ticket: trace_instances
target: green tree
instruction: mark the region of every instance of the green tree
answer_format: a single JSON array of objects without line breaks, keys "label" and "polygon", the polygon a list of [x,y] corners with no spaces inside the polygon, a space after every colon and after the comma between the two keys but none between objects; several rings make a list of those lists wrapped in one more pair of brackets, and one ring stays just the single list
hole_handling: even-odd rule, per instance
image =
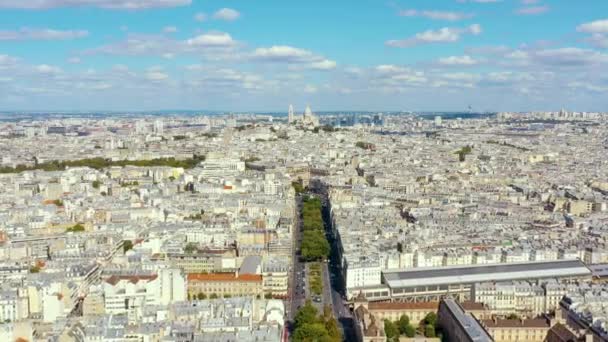
[{"label": "green tree", "polygon": [[32,273],[39,273],[40,271],[40,267],[38,266],[32,266],[31,268],[30,266],[29,272]]},{"label": "green tree", "polygon": [[64,202],[60,199],[57,199],[53,201],[54,202],[52,203],[58,207],[62,207],[64,206]]},{"label": "green tree", "polygon": [[97,180],[96,180],[92,182],[92,187],[96,189],[99,189],[101,184],[101,182]]},{"label": "green tree", "polygon": [[325,322],[325,328],[328,334],[331,341],[336,342],[341,342],[342,340],[342,335],[338,326],[338,324],[336,320],[333,316],[330,316]]},{"label": "green tree", "polygon": [[272,294],[270,293],[266,293],[264,296],[265,299],[270,299],[272,298]]},{"label": "green tree", "polygon": [[218,297],[218,295],[214,293],[213,293],[208,297],[211,299],[217,299]]},{"label": "green tree", "polygon": [[388,341],[392,341],[400,335],[400,332],[395,323],[385,318],[384,323],[384,328],[386,336]]},{"label": "green tree", "polygon": [[404,334],[408,337],[415,337],[416,333],[416,329],[410,324],[408,324],[405,330]]},{"label": "green tree", "polygon": [[424,323],[427,325],[430,325],[434,327],[437,325],[437,314],[433,312],[431,312],[427,314],[424,319]]},{"label": "green tree", "polygon": [[204,293],[200,292],[197,295],[197,299],[199,300],[203,300],[207,298],[207,297]]},{"label": "green tree", "polygon": [[406,332],[407,326],[411,325],[410,324],[410,320],[408,316],[406,315],[402,315],[397,322],[398,329],[401,334],[405,334]]},{"label": "green tree", "polygon": [[66,229],[66,232],[81,232],[85,230],[84,226],[80,224],[77,224],[73,226]]},{"label": "green tree", "polygon": [[325,259],[329,256],[330,250],[329,242],[327,240],[323,231],[304,231],[301,244],[302,258],[306,261],[315,261]]},{"label": "green tree", "polygon": [[304,188],[302,184],[300,182],[294,181],[293,183],[292,181],[292,186],[297,194],[303,193],[304,192]]},{"label": "green tree", "polygon": [[309,299],[297,312],[294,320],[296,328],[306,324],[312,324],[317,322],[317,318],[318,312],[316,308],[312,304]]},{"label": "green tree", "polygon": [[194,253],[197,249],[197,244],[195,243],[190,242],[189,244],[188,242],[184,248],[184,252],[189,254]]},{"label": "green tree", "polygon": [[133,248],[133,244],[132,241],[128,240],[125,240],[123,243],[123,252],[125,252],[125,253]]},{"label": "green tree", "polygon": [[426,324],[428,325],[425,325],[424,334],[426,337],[432,338],[436,337],[435,326],[430,324]]},{"label": "green tree", "polygon": [[294,332],[293,339],[294,342],[327,342],[331,341],[328,333],[325,327],[322,323],[312,323],[310,324],[305,324],[297,327]]}]

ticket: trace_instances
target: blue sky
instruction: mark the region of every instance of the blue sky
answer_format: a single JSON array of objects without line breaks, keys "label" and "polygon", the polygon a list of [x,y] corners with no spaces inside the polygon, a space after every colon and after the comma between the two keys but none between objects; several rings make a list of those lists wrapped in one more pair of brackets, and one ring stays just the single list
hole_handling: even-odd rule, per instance
[{"label": "blue sky", "polygon": [[309,103],[317,110],[462,110],[470,105],[477,110],[507,111],[556,110],[563,107],[574,110],[608,111],[608,0],[413,0],[405,1],[359,0],[310,0],[306,1],[246,0],[0,0],[0,110],[125,110],[200,109],[238,111],[283,111],[291,102],[299,109]]}]

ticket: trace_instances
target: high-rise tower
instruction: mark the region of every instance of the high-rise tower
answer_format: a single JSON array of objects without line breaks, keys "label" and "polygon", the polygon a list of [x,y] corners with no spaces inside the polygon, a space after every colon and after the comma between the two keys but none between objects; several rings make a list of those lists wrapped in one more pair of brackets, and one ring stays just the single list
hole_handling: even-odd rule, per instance
[{"label": "high-rise tower", "polygon": [[289,106],[288,115],[288,121],[290,124],[294,122],[295,120],[294,108],[293,105],[290,104]]}]

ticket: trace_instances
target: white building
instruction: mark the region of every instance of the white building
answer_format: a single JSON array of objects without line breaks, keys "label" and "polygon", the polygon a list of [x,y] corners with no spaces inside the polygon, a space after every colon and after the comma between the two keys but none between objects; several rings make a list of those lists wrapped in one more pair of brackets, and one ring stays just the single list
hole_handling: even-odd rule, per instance
[{"label": "white building", "polygon": [[128,313],[140,316],[142,308],[148,305],[166,305],[178,301],[185,301],[187,296],[185,275],[179,270],[175,269],[160,269],[157,274],[139,275],[112,276],[103,283],[105,313],[118,314]]}]

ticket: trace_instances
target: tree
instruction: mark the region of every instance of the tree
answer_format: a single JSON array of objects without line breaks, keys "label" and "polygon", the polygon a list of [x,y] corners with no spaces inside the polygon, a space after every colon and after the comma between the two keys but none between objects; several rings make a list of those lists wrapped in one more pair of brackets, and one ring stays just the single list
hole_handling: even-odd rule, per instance
[{"label": "tree", "polygon": [[96,189],[99,189],[101,184],[101,182],[97,180],[96,180],[92,182],[92,187]]},{"label": "tree", "polygon": [[189,254],[194,253],[197,249],[197,244],[191,242],[187,244],[186,245],[184,248],[184,252]]},{"label": "tree", "polygon": [[32,273],[39,273],[40,271],[40,267],[38,266],[32,266],[31,268],[30,266],[29,272]]},{"label": "tree", "polygon": [[425,316],[424,321],[425,324],[430,325],[434,327],[437,325],[437,314],[433,312],[430,312]]},{"label": "tree", "polygon": [[332,316],[330,316],[325,322],[325,328],[329,336],[331,341],[335,342],[339,342],[342,341],[342,335],[338,327],[338,325],[336,319]]},{"label": "tree", "polygon": [[218,295],[214,293],[213,293],[208,297],[211,299],[217,299],[218,297]]},{"label": "tree", "polygon": [[404,334],[408,337],[415,337],[416,333],[416,331],[414,327],[410,324],[408,324],[405,330]]},{"label": "tree", "polygon": [[199,300],[203,300],[207,298],[207,297],[204,293],[200,292],[197,295],[197,299]]},{"label": "tree", "polygon": [[318,312],[316,308],[312,304],[309,299],[305,304],[305,305],[300,308],[296,314],[294,320],[296,328],[306,324],[312,324],[317,322],[317,316]]},{"label": "tree", "polygon": [[84,226],[80,224],[77,224],[73,226],[66,229],[66,232],[81,232],[85,230]]},{"label": "tree", "polygon": [[398,242],[397,245],[397,249],[399,253],[403,253],[403,244],[400,242]]},{"label": "tree", "polygon": [[294,332],[293,339],[294,342],[317,342],[321,342],[330,341],[329,335],[325,327],[322,323],[313,323],[309,324],[305,324],[296,328]]},{"label": "tree", "polygon": [[436,337],[436,334],[434,325],[428,324],[426,326],[425,324],[424,335],[427,337],[432,338]]},{"label": "tree", "polygon": [[270,299],[272,298],[272,294],[270,293],[266,293],[264,296],[265,299]]},{"label": "tree", "polygon": [[301,247],[302,253],[302,258],[306,261],[315,261],[325,259],[329,256],[330,250],[329,242],[327,240],[323,231],[304,231],[302,239]]},{"label": "tree", "polygon": [[300,182],[296,181],[294,181],[293,183],[292,181],[292,186],[297,194],[303,193],[304,192],[304,188]]},{"label": "tree", "polygon": [[53,201],[53,204],[57,206],[58,207],[63,207],[64,205],[63,201],[61,199],[57,199]]},{"label": "tree", "polygon": [[128,240],[125,240],[123,243],[123,252],[125,252],[125,253],[133,248],[133,244],[132,241]]},{"label": "tree", "polygon": [[519,318],[518,314],[512,313],[510,314],[506,317],[506,319],[511,320],[518,320]]},{"label": "tree", "polygon": [[405,334],[406,332],[407,326],[411,325],[410,324],[410,320],[408,316],[406,315],[402,315],[397,322],[397,326],[399,331],[401,334]]},{"label": "tree", "polygon": [[387,340],[391,341],[395,339],[395,338],[399,336],[400,332],[395,323],[385,318],[384,323],[384,328],[387,339]]}]

